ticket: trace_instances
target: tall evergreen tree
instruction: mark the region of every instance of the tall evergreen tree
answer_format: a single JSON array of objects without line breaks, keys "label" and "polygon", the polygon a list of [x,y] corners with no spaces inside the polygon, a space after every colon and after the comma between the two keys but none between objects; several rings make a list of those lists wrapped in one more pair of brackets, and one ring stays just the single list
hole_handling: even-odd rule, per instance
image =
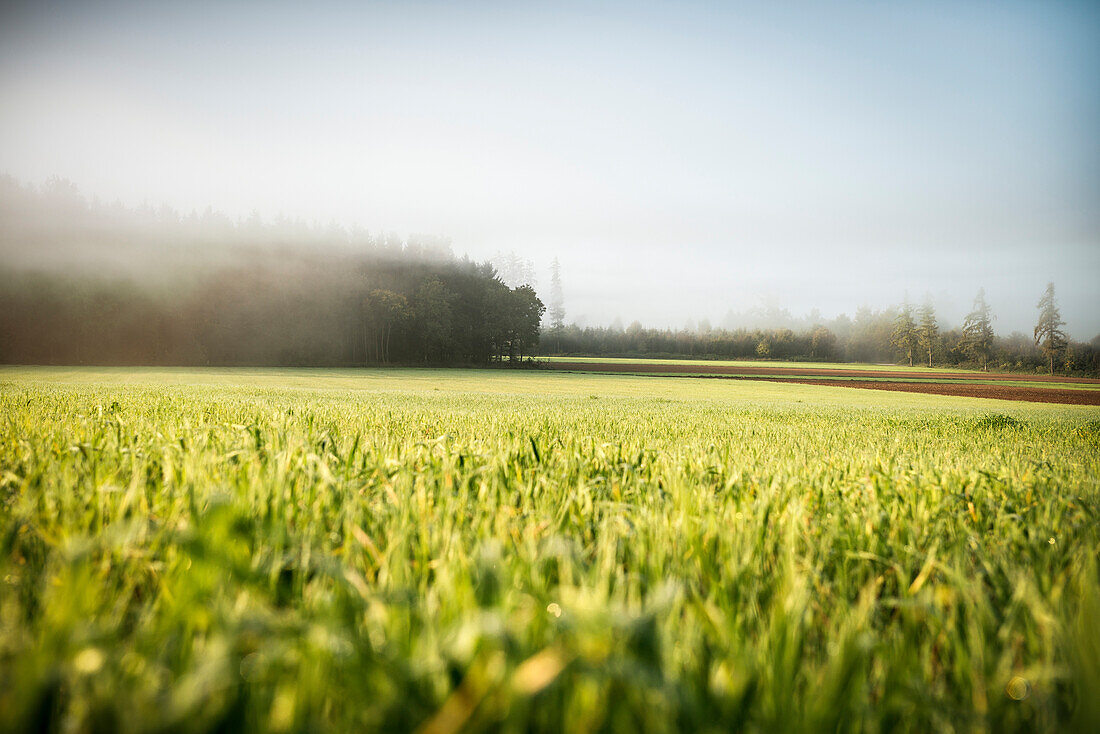
[{"label": "tall evergreen tree", "polygon": [[552,265],[551,290],[549,308],[549,313],[552,329],[559,330],[563,328],[564,324],[565,313],[559,260],[555,256]]},{"label": "tall evergreen tree", "polygon": [[993,316],[990,308],[985,299],[984,289],[980,289],[975,299],[972,311],[966,316],[963,327],[963,346],[967,354],[980,363],[984,370],[988,370],[988,363],[991,356],[994,336],[992,325]]},{"label": "tall evergreen tree", "polygon": [[933,351],[939,332],[938,325],[934,308],[930,300],[926,300],[919,310],[920,321],[918,329],[918,341],[920,345],[927,353],[929,367],[933,366]]},{"label": "tall evergreen tree", "polygon": [[1040,312],[1039,320],[1034,330],[1035,343],[1039,345],[1048,358],[1050,375],[1053,375],[1056,357],[1065,351],[1068,342],[1066,334],[1062,327],[1064,326],[1055,298],[1054,284],[1049,282],[1043,296],[1037,305]]},{"label": "tall evergreen tree", "polygon": [[909,367],[913,366],[913,353],[918,344],[918,329],[913,317],[913,310],[907,300],[899,310],[894,322],[894,329],[891,336],[891,343],[902,351],[907,356]]}]

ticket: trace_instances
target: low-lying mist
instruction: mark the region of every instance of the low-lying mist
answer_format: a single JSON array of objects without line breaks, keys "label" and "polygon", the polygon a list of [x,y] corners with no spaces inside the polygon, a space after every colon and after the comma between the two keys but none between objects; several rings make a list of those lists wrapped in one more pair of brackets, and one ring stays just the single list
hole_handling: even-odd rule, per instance
[{"label": "low-lying mist", "polygon": [[[1029,333],[999,335],[977,352],[959,324],[937,314],[932,303],[857,308],[852,316],[825,317],[815,309],[800,317],[776,302],[729,313],[715,324],[703,319],[678,329],[650,328],[638,321],[601,327],[566,321],[559,268],[543,290],[550,314],[536,290],[537,264],[515,252],[500,253],[490,262],[478,263],[454,254],[449,240],[436,236],[381,233],[281,219],[265,223],[256,215],[237,222],[212,210],[182,215],[167,207],[132,208],[85,199],[69,181],[54,178],[37,188],[0,177],[0,362],[29,364],[312,365],[513,363],[537,354],[655,355],[880,362],[914,359],[913,348],[899,349],[898,324],[906,313],[928,308],[935,330],[916,363],[993,365],[1016,369],[1042,368],[1045,359]],[[1064,353],[1067,370],[1100,369],[1100,345],[1077,342]]]},{"label": "low-lying mist", "polygon": [[12,363],[79,364],[345,365],[369,363],[481,363],[530,355],[536,343],[543,307],[532,287],[504,285],[492,266],[455,258],[446,239],[385,234],[285,221],[264,224],[257,217],[237,224],[213,212],[183,217],[168,209],[133,209],[85,201],[69,182],[54,179],[38,190],[6,179],[0,181],[0,361]]}]

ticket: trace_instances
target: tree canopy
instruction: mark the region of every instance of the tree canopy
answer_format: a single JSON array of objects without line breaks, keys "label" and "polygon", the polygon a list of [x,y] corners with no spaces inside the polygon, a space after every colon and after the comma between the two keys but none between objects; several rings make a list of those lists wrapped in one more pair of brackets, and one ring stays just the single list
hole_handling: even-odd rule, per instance
[{"label": "tree canopy", "polygon": [[913,366],[913,354],[918,344],[918,328],[913,316],[913,310],[908,302],[904,302],[895,318],[891,341],[902,353],[908,361],[909,366]]},{"label": "tree canopy", "polygon": [[1067,336],[1063,328],[1064,324],[1055,297],[1054,283],[1048,283],[1045,291],[1037,306],[1040,312],[1039,320],[1034,330],[1034,341],[1040,347],[1049,360],[1049,372],[1053,376],[1056,358],[1065,352],[1068,341]]},{"label": "tree canopy", "polygon": [[992,354],[994,335],[992,324],[993,316],[990,308],[985,299],[984,289],[980,289],[975,299],[972,310],[965,318],[962,331],[963,335],[962,345],[964,350],[985,369],[988,369],[989,361]]},{"label": "tree canopy", "polygon": [[70,188],[57,183],[41,191],[17,188],[3,195],[25,207],[58,213],[56,219],[15,233],[27,241],[23,260],[9,259],[0,267],[0,361],[21,363],[230,365],[483,364],[491,360],[532,354],[538,343],[542,304],[528,285],[506,286],[492,265],[454,257],[446,240],[434,237],[335,231],[286,222],[264,224],[255,219],[236,224],[210,214],[184,219],[163,210],[154,213],[86,203]]},{"label": "tree canopy", "polygon": [[934,308],[930,300],[926,300],[919,311],[920,321],[917,336],[919,345],[927,354],[929,368],[933,366],[933,352],[939,336],[939,329]]}]

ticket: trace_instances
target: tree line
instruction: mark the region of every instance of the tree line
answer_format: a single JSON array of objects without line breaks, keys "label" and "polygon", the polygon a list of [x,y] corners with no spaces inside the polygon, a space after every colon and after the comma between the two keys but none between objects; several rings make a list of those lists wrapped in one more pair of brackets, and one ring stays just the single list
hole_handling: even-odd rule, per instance
[{"label": "tree line", "polygon": [[[890,341],[904,356],[910,366],[914,365],[914,352],[918,350],[927,355],[927,365],[932,368],[939,337],[939,329],[934,308],[929,301],[916,310],[906,301],[897,312]],[[1049,282],[1037,306],[1039,313],[1038,320],[1033,332],[1034,345],[1047,361],[1049,374],[1053,375],[1057,364],[1065,363],[1071,370],[1079,357],[1070,345],[1056,300],[1054,284]],[[971,310],[965,318],[960,337],[955,340],[955,351],[968,357],[984,369],[988,369],[995,355],[996,339],[992,324],[993,318],[992,311],[985,298],[984,290],[979,290]]]},{"label": "tree line", "polygon": [[309,256],[306,261],[230,268],[207,274],[171,293],[155,292],[132,280],[82,274],[0,272],[0,362],[29,364],[92,364],[330,366],[373,364],[485,364],[495,361],[517,362],[536,351],[543,305],[529,285],[510,289],[498,280],[490,265],[468,263],[377,262],[369,259]]},{"label": "tree line", "polygon": [[66,181],[53,181],[38,191],[5,180],[0,185],[0,363],[315,366],[378,364],[480,364],[521,361],[536,352],[544,306],[531,285],[506,286],[491,265],[454,257],[447,242],[431,237],[373,235],[285,222],[265,224],[254,219],[235,224],[211,214],[183,218],[171,211],[133,210],[84,201]]},{"label": "tree line", "polygon": [[54,179],[37,189],[0,176],[0,362],[54,364],[279,365],[452,364],[518,363],[535,354],[634,355],[904,363],[1026,370],[1100,372],[1100,337],[1087,344],[1068,340],[1051,284],[1038,304],[1039,317],[1033,334],[995,335],[991,310],[981,291],[960,329],[942,329],[931,302],[876,310],[866,307],[828,321],[815,313],[798,324],[782,309],[763,315],[799,328],[722,328],[648,329],[636,322],[625,329],[566,325],[560,264],[553,261],[548,312],[533,286],[534,264],[513,254],[498,254],[493,265],[455,258],[446,239],[421,235],[399,236],[280,220],[264,224],[257,215],[236,223],[212,211],[184,216],[164,207],[131,209],[83,199],[69,181]]},{"label": "tree line", "polygon": [[1050,283],[1039,301],[1036,326],[1031,336],[1017,332],[999,337],[993,329],[994,316],[982,290],[977,295],[972,308],[960,328],[942,328],[930,301],[916,307],[908,303],[880,310],[861,306],[853,319],[845,315],[802,329],[780,328],[715,328],[653,329],[635,322],[626,328],[561,325],[546,328],[541,344],[543,355],[658,356],[728,359],[763,359],[918,364],[992,369],[1054,372],[1058,369],[1083,374],[1100,374],[1100,336],[1087,343],[1071,341],[1067,336],[1055,296],[1054,285]]}]

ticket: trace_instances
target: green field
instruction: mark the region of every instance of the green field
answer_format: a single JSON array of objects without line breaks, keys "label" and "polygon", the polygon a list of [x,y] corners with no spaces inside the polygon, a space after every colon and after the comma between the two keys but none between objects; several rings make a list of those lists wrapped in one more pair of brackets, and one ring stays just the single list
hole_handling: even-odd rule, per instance
[{"label": "green field", "polygon": [[763,382],[489,370],[238,370],[0,368],[0,729],[15,731],[731,731],[1095,731],[1100,729],[1100,409]]}]

